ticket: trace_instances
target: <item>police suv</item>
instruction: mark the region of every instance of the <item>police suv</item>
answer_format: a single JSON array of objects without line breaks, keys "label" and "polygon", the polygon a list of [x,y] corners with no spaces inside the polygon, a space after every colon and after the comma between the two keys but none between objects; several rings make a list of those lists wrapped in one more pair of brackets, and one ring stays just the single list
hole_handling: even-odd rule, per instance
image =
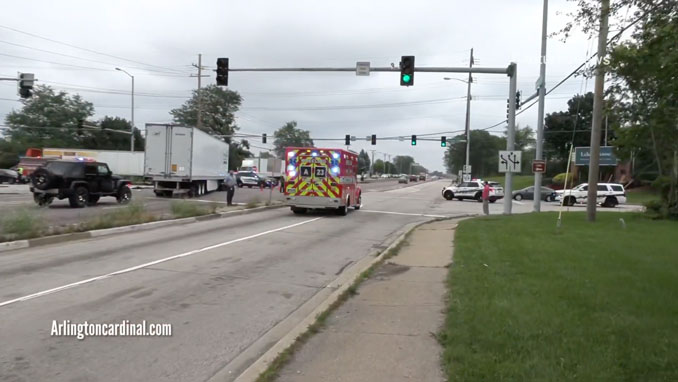
[{"label": "police suv", "polygon": [[[598,183],[597,188],[597,203],[604,207],[616,207],[617,205],[626,203],[626,195],[624,187],[622,184],[609,183]],[[578,203],[586,203],[588,196],[588,183],[583,183],[570,190],[556,190],[556,195],[555,200],[562,203],[567,206],[572,206]]]},{"label": "police suv", "polygon": [[[477,200],[478,202],[482,201],[482,194],[484,186],[484,182],[479,179],[472,179],[471,181],[443,188],[442,193],[443,197],[448,200],[457,199],[457,200],[470,199]],[[489,201],[493,203],[504,197],[503,187],[498,182],[488,182],[491,188],[489,196]]]}]

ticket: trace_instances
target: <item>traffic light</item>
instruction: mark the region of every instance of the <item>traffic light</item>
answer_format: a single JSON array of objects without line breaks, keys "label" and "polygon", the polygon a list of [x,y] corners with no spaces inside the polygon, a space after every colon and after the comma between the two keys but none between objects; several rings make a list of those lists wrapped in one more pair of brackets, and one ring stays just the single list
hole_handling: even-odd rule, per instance
[{"label": "traffic light", "polygon": [[417,142],[417,137],[416,135],[412,135],[411,140],[411,144],[412,146],[416,146]]},{"label": "traffic light", "polygon": [[20,73],[18,82],[19,88],[19,94],[21,98],[28,98],[32,96],[32,91],[34,83],[34,73]]},{"label": "traffic light", "polygon": [[217,61],[216,77],[216,81],[218,86],[228,86],[229,58],[218,58]]},{"label": "traffic light", "polygon": [[400,76],[400,86],[412,86],[414,81],[415,56],[402,56],[401,58],[400,67],[401,71]]},{"label": "traffic light", "polygon": [[347,134],[346,136],[345,134],[345,145],[348,146],[350,145],[351,137],[351,136]]},{"label": "traffic light", "polygon": [[510,99],[507,99],[507,106],[506,113],[506,117],[507,121],[509,119],[510,109]]},{"label": "traffic light", "polygon": [[520,109],[521,105],[521,101],[520,99],[521,93],[522,92],[518,91],[516,93],[516,109]]},{"label": "traffic light", "polygon": [[372,145],[376,145],[376,143],[377,139],[376,134],[372,134],[371,137],[371,143]]},{"label": "traffic light", "polygon": [[441,147],[447,147],[447,145],[446,136],[442,136],[441,139]]},{"label": "traffic light", "polygon": [[262,143],[265,144],[267,143],[267,135],[268,134],[264,133],[262,135]]}]

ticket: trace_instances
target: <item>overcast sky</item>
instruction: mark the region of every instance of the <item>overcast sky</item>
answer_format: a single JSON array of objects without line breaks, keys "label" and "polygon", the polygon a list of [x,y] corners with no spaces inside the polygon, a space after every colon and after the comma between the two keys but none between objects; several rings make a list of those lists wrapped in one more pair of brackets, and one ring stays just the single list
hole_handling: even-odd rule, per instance
[{"label": "overcast sky", "polygon": [[[130,118],[130,78],[114,69],[117,65],[136,77],[136,126],[143,129],[144,123],[170,121],[169,110],[181,105],[197,85],[197,79],[189,77],[200,52],[210,78],[203,78],[203,84],[215,83],[213,71],[217,57],[229,57],[231,68],[258,67],[353,67],[357,61],[370,61],[373,67],[397,65],[401,55],[416,55],[416,66],[468,66],[470,48],[474,48],[477,67],[506,67],[511,61],[518,63],[518,84],[524,98],[533,93],[539,70],[542,0],[430,1],[321,1],[317,0],[179,1],[50,1],[11,1],[4,1],[0,23],[0,76],[15,77],[17,72],[34,72],[40,83],[78,94],[95,105],[96,119],[108,115]],[[430,170],[443,170],[443,150],[438,142],[422,142],[411,148],[409,135],[464,130],[466,84],[460,81],[443,81],[444,74],[416,73],[414,87],[400,87],[397,73],[375,73],[361,78],[352,73],[262,73],[232,72],[229,77],[229,87],[244,96],[237,120],[242,132],[270,135],[287,121],[295,120],[315,138],[342,138],[347,133],[361,138],[351,148],[377,150],[375,158],[384,158],[384,154],[412,156]],[[509,78],[503,75],[474,75],[471,109],[471,129],[481,129],[505,119]],[[548,40],[547,86],[552,86],[578,66],[594,46],[585,36],[576,34],[565,43],[554,37]],[[567,82],[546,99],[546,113],[562,110],[571,96],[594,85],[578,76]],[[564,0],[551,0],[549,8],[549,33],[561,29],[567,19],[564,14],[575,6]],[[15,83],[2,81],[0,85],[0,115],[20,107]],[[380,136],[407,136],[406,141],[380,141],[373,147],[363,138],[371,133]],[[536,106],[516,118],[520,125],[536,127]],[[343,145],[343,140],[321,144],[335,147]],[[490,130],[501,135],[503,126]],[[252,144],[263,148],[261,141],[251,140]],[[463,79],[463,74],[447,76]]]}]

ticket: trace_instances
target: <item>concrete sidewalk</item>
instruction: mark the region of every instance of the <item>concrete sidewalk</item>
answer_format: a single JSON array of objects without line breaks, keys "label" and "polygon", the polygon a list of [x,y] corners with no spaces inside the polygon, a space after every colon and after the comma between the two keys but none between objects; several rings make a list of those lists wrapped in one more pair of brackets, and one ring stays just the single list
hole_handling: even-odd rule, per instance
[{"label": "concrete sidewalk", "polygon": [[444,319],[447,267],[452,261],[454,229],[457,221],[442,221],[424,225],[415,230],[399,253],[377,269],[359,288],[358,293],[330,314],[323,329],[312,337],[294,355],[291,361],[281,370],[277,381],[294,382],[344,381],[348,382],[445,381],[440,362],[441,348],[434,336],[442,326]]}]

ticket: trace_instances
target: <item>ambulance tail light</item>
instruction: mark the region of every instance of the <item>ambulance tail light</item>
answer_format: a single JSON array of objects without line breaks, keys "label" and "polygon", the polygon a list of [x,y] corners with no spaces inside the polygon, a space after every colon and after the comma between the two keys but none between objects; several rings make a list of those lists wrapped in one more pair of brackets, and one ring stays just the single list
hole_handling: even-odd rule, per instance
[{"label": "ambulance tail light", "polygon": [[289,157],[293,157],[295,156],[295,152],[293,151],[289,151],[287,155]]},{"label": "ambulance tail light", "polygon": [[291,178],[295,177],[296,175],[297,174],[295,170],[290,170],[292,171],[288,171],[288,177]]},{"label": "ambulance tail light", "polygon": [[295,170],[295,166],[290,164],[287,168],[288,172],[294,171]]},{"label": "ambulance tail light", "polygon": [[337,166],[335,166],[331,168],[331,172],[334,174],[338,174],[340,170],[341,169]]}]

